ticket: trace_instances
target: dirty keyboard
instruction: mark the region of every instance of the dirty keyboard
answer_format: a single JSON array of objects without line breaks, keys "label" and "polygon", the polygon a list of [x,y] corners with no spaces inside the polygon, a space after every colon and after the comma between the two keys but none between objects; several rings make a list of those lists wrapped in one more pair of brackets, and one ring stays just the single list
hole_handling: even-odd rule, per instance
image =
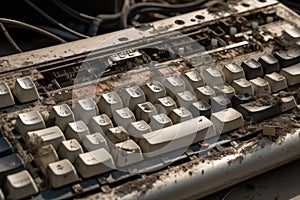
[{"label": "dirty keyboard", "polygon": [[284,6],[273,0],[251,0],[229,5],[228,10],[215,11],[201,10],[147,25],[122,31],[116,36],[107,35],[35,51],[0,58],[0,114],[1,118],[0,151],[0,199],[54,199],[85,198],[89,195],[91,199],[110,198],[117,199],[132,194],[131,198],[137,199],[146,194],[149,188],[154,188],[158,173],[163,173],[167,176],[174,169],[180,167],[193,177],[193,171],[187,169],[186,164],[200,165],[208,160],[216,160],[231,153],[232,149],[253,139],[268,140],[276,143],[287,135],[295,133],[300,123],[299,103],[300,99],[300,18]]}]

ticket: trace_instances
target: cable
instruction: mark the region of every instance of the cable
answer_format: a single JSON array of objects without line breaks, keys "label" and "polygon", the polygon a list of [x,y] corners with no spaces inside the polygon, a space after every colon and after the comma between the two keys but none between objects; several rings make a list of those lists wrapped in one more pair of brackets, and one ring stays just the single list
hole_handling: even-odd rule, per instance
[{"label": "cable", "polygon": [[59,37],[49,32],[34,26],[30,25],[26,23],[10,19],[4,18],[0,18],[0,22],[3,23],[12,24],[17,25],[22,27],[36,32],[53,39],[60,42],[61,43],[66,43],[66,41]]},{"label": "cable", "polygon": [[9,42],[17,52],[21,53],[22,51],[21,49],[16,43],[10,35],[9,33],[3,24],[4,23],[0,23],[0,27],[4,35]]},{"label": "cable", "polygon": [[33,3],[29,0],[24,0],[25,2],[26,3],[32,8],[44,17],[50,22],[55,25],[60,27],[73,34],[82,38],[88,38],[89,36],[82,34],[62,24],[47,14]]}]

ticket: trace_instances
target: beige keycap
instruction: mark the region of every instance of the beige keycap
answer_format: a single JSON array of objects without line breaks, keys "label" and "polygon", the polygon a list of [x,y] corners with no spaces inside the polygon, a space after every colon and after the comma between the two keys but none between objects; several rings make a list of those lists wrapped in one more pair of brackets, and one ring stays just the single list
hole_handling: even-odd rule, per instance
[{"label": "beige keycap", "polygon": [[143,120],[139,120],[141,121],[137,121],[130,124],[128,128],[128,132],[130,136],[133,140],[137,142],[142,135],[144,134],[152,131],[150,126]]},{"label": "beige keycap", "polygon": [[78,172],[83,178],[87,178],[105,173],[110,171],[116,168],[112,157],[106,149],[102,148],[93,151],[81,154],[80,154],[76,160],[75,166]]},{"label": "beige keycap", "polygon": [[173,124],[181,123],[182,122],[189,120],[193,118],[191,112],[189,110],[184,107],[179,107],[181,108],[174,109],[170,114],[170,119],[172,120]]},{"label": "beige keycap", "polygon": [[296,85],[300,83],[300,63],[296,64],[292,66],[284,68],[281,69],[280,74],[283,74],[281,75],[285,76],[286,80],[287,80],[287,84],[290,86]]},{"label": "beige keycap", "polygon": [[30,111],[32,112],[23,113],[19,114],[17,118],[15,127],[17,132],[21,134],[21,135],[25,135],[27,132],[31,131],[38,130],[46,128],[46,127],[45,123],[42,117],[38,111]]},{"label": "beige keycap", "polygon": [[15,103],[14,99],[10,90],[8,86],[5,82],[1,82],[0,80],[0,100],[1,98],[0,105],[0,109],[6,107],[14,105]]},{"label": "beige keycap", "polygon": [[90,132],[94,133],[96,132],[105,133],[109,130],[108,129],[113,127],[113,124],[110,118],[105,114],[101,114],[101,115],[93,117],[89,125],[89,128]]},{"label": "beige keycap", "polygon": [[7,193],[7,199],[13,199],[11,200],[22,199],[27,198],[38,193],[39,191],[33,179],[27,170],[22,170],[22,171],[9,175],[6,177],[5,186]]},{"label": "beige keycap", "polygon": [[265,75],[264,79],[269,82],[269,83],[271,90],[273,93],[278,92],[287,88],[287,86],[288,88],[286,79],[283,75],[276,73],[278,72],[272,72],[274,73]]},{"label": "beige keycap", "polygon": [[63,159],[67,159],[72,163],[74,163],[79,154],[83,153],[83,150],[79,142],[75,139],[69,139],[71,140],[63,141],[62,142],[60,146],[58,151],[59,157]]},{"label": "beige keycap", "polygon": [[73,183],[77,182],[79,179],[79,178],[76,171],[74,167],[70,161],[66,159],[65,159],[52,163],[48,164],[47,175],[51,185],[53,188],[57,188]]},{"label": "beige keycap", "polygon": [[90,134],[89,130],[85,123],[82,121],[78,121],[70,123],[69,123],[67,128],[66,131],[65,135],[67,139],[76,139],[79,143],[81,142],[81,138],[85,135],[86,135]]},{"label": "beige keycap", "polygon": [[84,99],[81,99],[76,102],[74,110],[75,119],[83,121],[87,126],[92,118],[93,117],[99,115],[99,111],[97,106],[95,102],[92,98],[88,98]]},{"label": "beige keycap", "polygon": [[186,90],[186,86],[184,81],[181,75],[177,74],[178,75],[174,75],[167,77],[164,82],[165,89],[166,87],[167,94],[173,98],[175,98],[177,93],[181,92],[185,90]]},{"label": "beige keycap", "polygon": [[109,128],[107,133],[106,136],[109,144],[110,143],[118,143],[126,140],[130,138],[129,137],[128,133],[125,129],[125,128],[121,126],[116,126],[118,127]]},{"label": "beige keycap", "polygon": [[86,135],[82,138],[82,144],[84,148],[88,151],[91,151],[102,148],[107,149],[105,150],[110,151],[108,145],[108,144],[104,136],[100,133],[92,133],[94,134]]},{"label": "beige keycap", "polygon": [[281,112],[285,112],[292,109],[297,107],[297,103],[294,97],[295,96],[289,96],[281,98],[280,105],[280,110]]},{"label": "beige keycap", "polygon": [[68,124],[75,121],[75,118],[73,113],[69,106],[67,104],[63,104],[61,105],[53,106],[50,115],[49,119],[54,121],[52,122],[59,127],[62,131],[65,131]]},{"label": "beige keycap", "polygon": [[172,110],[177,108],[177,104],[176,103],[170,96],[166,96],[166,97],[159,98],[156,102],[156,103],[155,107],[156,106],[158,114],[159,113],[164,113],[168,115],[169,115],[169,114]]},{"label": "beige keycap", "polygon": [[197,99],[195,95],[191,92],[187,90],[184,91],[179,93],[177,93],[177,99],[178,105],[179,107],[183,107],[190,108],[192,104],[193,103],[197,101]]},{"label": "beige keycap", "polygon": [[189,89],[195,90],[198,87],[204,86],[203,78],[201,77],[200,73],[195,70],[190,70],[192,71],[189,71],[185,73],[184,74],[185,79],[184,80],[186,84],[186,87]]},{"label": "beige keycap", "polygon": [[21,77],[23,78],[18,78],[15,83],[15,85],[13,91],[14,96],[18,99],[19,102],[24,103],[36,100],[38,100],[39,96],[37,89],[34,83],[30,77]]},{"label": "beige keycap", "polygon": [[149,124],[151,128],[153,131],[173,125],[172,121],[166,114],[162,113],[157,115],[151,116],[150,124],[149,122]]},{"label": "beige keycap", "polygon": [[271,89],[269,84],[266,80],[261,78],[262,77],[258,77],[249,81],[252,83],[252,84],[254,91],[255,94],[271,94]]},{"label": "beige keycap", "polygon": [[107,116],[111,118],[113,116],[113,112],[118,109],[120,109],[124,106],[123,105],[122,101],[118,94],[114,91],[111,92],[103,93],[100,98],[99,102],[98,103],[98,107],[101,113],[106,114],[107,114]]},{"label": "beige keycap", "polygon": [[235,80],[232,83],[232,87],[234,88],[237,95],[242,95],[246,94],[250,95],[254,95],[254,90],[252,85],[251,82],[250,82],[243,78]]},{"label": "beige keycap", "polygon": [[202,100],[206,102],[209,102],[211,97],[215,96],[215,92],[210,86],[206,85],[207,86],[201,86],[203,87],[196,88],[196,95],[198,100]]},{"label": "beige keycap", "polygon": [[226,84],[222,86],[216,86],[212,89],[214,89],[216,93],[216,95],[224,95],[229,99],[230,99],[235,95],[235,91],[233,87],[227,84]]},{"label": "beige keycap", "polygon": [[119,126],[124,126],[122,127],[127,128],[129,125],[131,123],[135,121],[136,121],[135,117],[131,110],[129,108],[125,107],[126,108],[120,108],[122,109],[115,110],[114,117],[113,115],[115,123],[115,124]]},{"label": "beige keycap", "polygon": [[37,164],[40,168],[43,174],[46,175],[46,171],[49,163],[51,163],[55,162],[59,160],[58,156],[53,146],[51,145],[48,145],[40,147],[34,157]]},{"label": "beige keycap", "polygon": [[222,85],[224,85],[224,76],[222,72],[223,71],[221,71],[215,67],[208,67],[210,68],[203,69],[202,72],[202,76],[204,80],[204,82],[208,85],[212,87]]},{"label": "beige keycap", "polygon": [[165,96],[166,96],[166,90],[165,88],[160,82],[156,81],[152,81],[148,82],[140,88],[143,90],[143,91],[145,95],[149,102],[154,103],[156,102],[156,100]]},{"label": "beige keycap", "polygon": [[143,121],[148,122],[150,121],[150,117],[157,114],[157,110],[153,104],[149,102],[144,102],[146,103],[138,104],[137,106],[135,114],[137,120],[145,120]]},{"label": "beige keycap", "polygon": [[134,110],[138,104],[142,103],[146,101],[146,98],[144,93],[140,87],[138,86],[133,86],[131,87],[125,88],[122,93],[121,97],[124,106],[129,108],[130,110]]},{"label": "beige keycap", "polygon": [[235,80],[243,78],[245,78],[245,74],[243,68],[240,66],[236,64],[228,64],[227,66],[226,64],[222,70],[223,73],[225,77],[226,82],[230,84]]}]

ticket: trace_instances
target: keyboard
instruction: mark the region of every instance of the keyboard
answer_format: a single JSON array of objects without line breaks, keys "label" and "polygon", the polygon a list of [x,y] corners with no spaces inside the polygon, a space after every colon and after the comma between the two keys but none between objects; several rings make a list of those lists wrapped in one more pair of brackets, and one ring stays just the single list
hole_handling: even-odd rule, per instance
[{"label": "keyboard", "polygon": [[231,2],[225,7],[215,4],[211,7],[149,24],[91,38],[0,58],[0,114],[1,118],[0,141],[0,199],[151,199],[174,198],[179,199],[203,197],[286,163],[299,158],[300,142],[299,134],[300,124],[300,17],[285,6],[274,0],[244,0]]}]

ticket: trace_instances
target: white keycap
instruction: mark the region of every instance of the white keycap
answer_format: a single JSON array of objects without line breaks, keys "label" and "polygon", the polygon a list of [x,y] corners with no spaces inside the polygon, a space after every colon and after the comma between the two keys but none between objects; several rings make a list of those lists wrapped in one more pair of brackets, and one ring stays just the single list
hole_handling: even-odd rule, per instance
[{"label": "white keycap", "polygon": [[121,126],[117,126],[119,127],[109,128],[107,133],[106,136],[109,144],[110,143],[118,143],[126,140],[130,138],[129,137],[128,132],[124,129],[125,128]]},{"label": "white keycap", "polygon": [[74,163],[79,154],[83,153],[83,150],[79,142],[75,139],[69,139],[71,140],[63,141],[62,142],[59,148],[58,153],[60,157],[60,158],[64,159],[68,159],[71,163]]},{"label": "white keycap", "polygon": [[30,77],[21,77],[23,78],[18,78],[15,83],[14,90],[13,88],[13,93],[15,96],[19,101],[19,102],[24,103],[36,100],[38,100],[39,97],[37,89],[34,83]]},{"label": "white keycap", "polygon": [[102,148],[107,149],[105,150],[109,151],[108,143],[107,142],[103,135],[100,133],[92,133],[94,134],[87,135],[82,138],[82,144],[84,148],[88,151],[91,151]]},{"label": "white keycap", "polygon": [[200,100],[202,101],[198,101],[192,104],[192,106],[190,108],[190,112],[192,113],[193,117],[197,117],[202,115],[208,117],[210,117],[211,113],[211,107],[207,102]]},{"label": "white keycap", "polygon": [[244,125],[244,122],[242,114],[232,108],[228,108],[228,109],[220,111],[220,112],[213,113],[211,116],[211,120],[213,123],[216,129],[217,133],[221,134],[222,133],[228,132],[241,127]]},{"label": "white keycap", "polygon": [[170,76],[165,79],[164,83],[165,89],[166,87],[167,94],[173,98],[175,98],[177,93],[181,92],[185,90],[186,90],[186,86],[184,81],[180,74],[176,75]]},{"label": "white keycap", "polygon": [[49,118],[53,120],[55,125],[57,125],[63,131],[65,131],[68,124],[75,121],[75,118],[73,113],[69,106],[67,104],[63,104],[61,105],[53,106],[51,111],[50,116]]},{"label": "white keycap", "polygon": [[116,92],[112,91],[113,92],[109,92],[102,94],[98,103],[98,107],[101,113],[106,114],[111,118],[113,116],[113,112],[118,109],[121,109],[123,106],[123,104],[120,97],[119,96]]},{"label": "white keycap", "polygon": [[281,69],[280,74],[282,74],[286,79],[289,86],[291,86],[296,85],[300,83],[300,63],[297,64],[289,67],[283,68]]},{"label": "white keycap", "polygon": [[132,140],[126,140],[126,141],[115,144],[115,148],[112,151],[112,155],[115,161],[115,164],[120,167],[124,167],[139,162],[143,160],[143,156],[140,147]]},{"label": "white keycap", "polygon": [[225,66],[224,67],[222,70],[224,74],[226,82],[230,84],[235,80],[243,78],[245,78],[245,74],[243,68],[240,66],[236,64],[229,64]]},{"label": "white keycap", "polygon": [[27,170],[22,170],[22,171],[6,176],[5,187],[7,191],[7,199],[13,199],[11,200],[18,199],[23,199],[27,197],[29,197],[38,193],[39,191],[33,179]]},{"label": "white keycap", "polygon": [[156,106],[158,114],[159,113],[164,113],[168,115],[173,109],[177,108],[177,104],[176,103],[170,96],[166,96],[166,97],[159,98],[156,102],[156,103],[155,107]]},{"label": "white keycap", "polygon": [[146,103],[138,104],[137,106],[135,114],[137,120],[145,120],[143,121],[148,122],[150,121],[150,117],[157,114],[157,111],[155,107],[152,103],[148,102],[144,102]]},{"label": "white keycap", "polygon": [[101,148],[93,151],[82,154],[79,155],[76,161],[75,166],[80,175],[84,178],[88,178],[94,176],[99,175],[103,173],[111,171],[111,170],[115,169],[115,164],[112,158],[112,157],[106,149]]},{"label": "white keycap", "polygon": [[122,109],[115,110],[114,118],[115,124],[119,126],[124,126],[122,127],[127,128],[129,125],[131,123],[135,121],[136,121],[135,117],[131,110],[129,108],[125,107],[126,108],[120,108]]},{"label": "white keycap", "polygon": [[55,188],[61,187],[67,185],[71,183],[77,182],[79,179],[79,178],[76,171],[74,167],[70,161],[66,159],[64,159],[53,163],[51,163],[48,165],[47,174],[49,180],[52,187]]},{"label": "white keycap", "polygon": [[234,88],[237,95],[242,95],[246,94],[250,95],[254,95],[254,90],[252,84],[247,80],[243,78],[235,80],[232,83],[232,87]]},{"label": "white keycap", "polygon": [[81,138],[85,135],[86,135],[90,134],[89,130],[85,123],[82,121],[78,121],[70,123],[69,123],[67,128],[66,131],[65,135],[67,139],[76,139],[79,143],[81,142]]},{"label": "white keycap", "polygon": [[42,117],[38,111],[32,111],[30,112],[19,114],[17,118],[15,127],[17,132],[21,134],[21,135],[25,135],[27,132],[31,131],[38,130],[46,128],[45,122],[44,121]]},{"label": "white keycap", "polygon": [[215,96],[215,92],[211,87],[207,85],[208,86],[203,86],[196,89],[196,95],[198,99],[198,100],[202,100],[208,102],[209,102],[211,97]]},{"label": "white keycap", "polygon": [[149,102],[154,103],[156,102],[156,100],[165,96],[166,96],[166,90],[165,88],[160,82],[156,81],[152,81],[148,82],[140,88],[144,91],[144,93]]},{"label": "white keycap", "polygon": [[184,107],[179,107],[181,108],[174,109],[170,114],[170,119],[172,120],[173,124],[175,124],[189,120],[193,118],[191,112]]},{"label": "white keycap", "polygon": [[5,82],[0,82],[0,100],[1,98],[0,105],[0,109],[6,107],[14,105],[15,103],[14,99],[10,90],[8,86]]},{"label": "white keycap", "polygon": [[183,107],[190,108],[192,104],[193,103],[197,101],[197,99],[195,95],[191,92],[187,90],[184,91],[179,93],[177,93],[177,99],[178,105],[179,107]]},{"label": "white keycap", "polygon": [[216,95],[224,95],[229,99],[230,99],[235,95],[235,91],[234,88],[229,85],[226,84],[222,86],[216,86],[212,89],[214,89],[216,93]]},{"label": "white keycap", "polygon": [[143,120],[139,120],[141,121],[134,122],[130,124],[128,128],[128,132],[130,136],[133,140],[137,142],[141,136],[142,135],[144,134],[152,131],[150,126]]},{"label": "white keycap", "polygon": [[43,174],[46,175],[46,171],[49,163],[51,163],[55,162],[59,160],[58,156],[53,146],[51,145],[47,145],[39,148],[36,155],[35,156],[35,160],[37,164],[40,168]]},{"label": "white keycap", "polygon": [[99,115],[98,107],[97,106],[95,102],[92,98],[85,98],[87,99],[82,99],[77,101],[75,105],[74,112],[75,118],[76,120],[80,120],[84,122],[84,123],[88,125],[92,117]]},{"label": "white keycap", "polygon": [[297,107],[297,103],[294,97],[295,96],[287,96],[289,97],[285,97],[281,98],[280,106],[280,110],[281,112],[285,112],[292,109]]},{"label": "white keycap", "polygon": [[212,122],[205,117],[201,116],[178,124],[145,134],[139,139],[139,145],[144,153],[145,156],[150,157],[158,156],[168,152],[187,147],[196,142],[216,136],[216,133]]},{"label": "white keycap", "polygon": [[190,70],[192,71],[187,72],[184,74],[186,86],[190,91],[190,89],[194,90],[198,87],[204,86],[204,83],[202,78],[200,74],[200,73],[195,70]]},{"label": "white keycap", "polygon": [[278,92],[287,88],[288,86],[287,87],[287,82],[284,76],[280,74],[276,73],[278,72],[272,72],[274,73],[265,75],[264,79],[269,82],[269,83],[271,90],[273,93]]},{"label": "white keycap", "polygon": [[101,115],[93,117],[91,121],[90,120],[89,129],[91,133],[99,132],[102,133],[106,133],[108,129],[113,127],[113,124],[110,118],[105,114],[101,114]]},{"label": "white keycap", "polygon": [[142,103],[146,101],[146,97],[145,97],[144,93],[140,87],[136,86],[132,86],[132,87],[125,88],[122,93],[122,95],[121,97],[123,101],[123,105],[131,110],[134,110],[138,104]]},{"label": "white keycap", "polygon": [[261,78],[262,77],[258,77],[249,81],[252,83],[252,84],[254,91],[255,94],[271,94],[271,89],[269,84],[266,80]]},{"label": "white keycap", "polygon": [[151,128],[153,131],[163,128],[173,125],[172,121],[166,114],[162,113],[160,114],[151,116],[151,119],[149,124]]},{"label": "white keycap", "polygon": [[202,74],[204,81],[206,84],[212,87],[222,85],[224,85],[224,77],[223,72],[218,69],[214,67],[210,67],[206,69],[203,69]]},{"label": "white keycap", "polygon": [[42,140],[43,144],[43,145],[47,145],[52,144],[55,149],[57,150],[59,147],[62,141],[66,140],[65,139],[64,135],[57,125],[53,127],[47,128],[39,130],[27,132],[26,136],[28,145],[29,144],[33,144],[40,139]]}]

